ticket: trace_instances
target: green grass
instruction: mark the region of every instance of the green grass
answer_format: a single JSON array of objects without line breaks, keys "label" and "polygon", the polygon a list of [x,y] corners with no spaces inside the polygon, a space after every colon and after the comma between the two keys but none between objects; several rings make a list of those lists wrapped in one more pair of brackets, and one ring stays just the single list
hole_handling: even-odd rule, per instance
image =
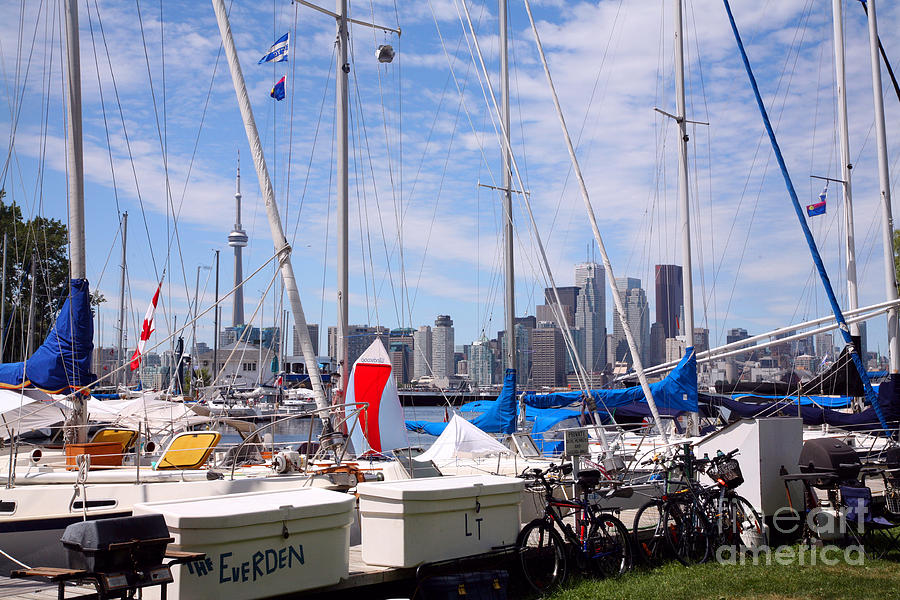
[{"label": "green grass", "polygon": [[[851,598],[855,600],[900,598],[900,563],[895,553],[887,561],[866,557],[863,564],[847,564],[842,554],[836,565],[822,565],[820,554],[814,566],[809,564],[809,551],[806,549],[805,566],[800,566],[796,560],[789,564],[748,564],[724,565],[713,563],[689,567],[672,562],[652,570],[638,569],[616,579],[596,580],[578,578],[569,580],[563,589],[548,598],[555,600],[601,599],[605,598],[647,600],[679,600],[762,599],[766,600],[795,599],[832,599]],[[796,553],[799,547],[792,547]]]}]

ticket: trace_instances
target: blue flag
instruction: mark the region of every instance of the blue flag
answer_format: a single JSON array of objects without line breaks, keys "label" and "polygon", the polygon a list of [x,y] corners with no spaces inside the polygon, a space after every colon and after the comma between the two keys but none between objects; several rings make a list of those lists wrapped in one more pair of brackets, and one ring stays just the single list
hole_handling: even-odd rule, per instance
[{"label": "blue flag", "polygon": [[285,97],[285,75],[275,84],[270,93],[271,98],[272,96],[277,101],[282,101]]},{"label": "blue flag", "polygon": [[280,62],[288,60],[289,48],[289,32],[281,37],[273,44],[265,55],[259,60],[258,64],[262,64],[266,62]]},{"label": "blue flag", "polygon": [[806,206],[808,217],[826,214],[826,208],[827,182],[826,185],[822,192],[819,196],[819,202],[812,204]]}]

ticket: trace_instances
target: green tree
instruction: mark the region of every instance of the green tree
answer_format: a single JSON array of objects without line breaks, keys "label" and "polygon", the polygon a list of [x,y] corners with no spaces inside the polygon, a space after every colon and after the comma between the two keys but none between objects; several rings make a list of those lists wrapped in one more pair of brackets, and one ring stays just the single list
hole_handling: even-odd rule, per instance
[{"label": "green tree", "polygon": [[36,347],[41,343],[53,325],[57,314],[68,294],[69,268],[67,253],[67,227],[59,220],[36,216],[31,219],[24,219],[19,205],[3,203],[5,191],[0,189],[0,240],[5,233],[7,238],[6,295],[2,300],[5,304],[4,347],[0,353],[0,362],[10,362],[24,360],[28,322],[28,311],[31,298],[31,261],[34,256],[35,264],[34,338]]}]

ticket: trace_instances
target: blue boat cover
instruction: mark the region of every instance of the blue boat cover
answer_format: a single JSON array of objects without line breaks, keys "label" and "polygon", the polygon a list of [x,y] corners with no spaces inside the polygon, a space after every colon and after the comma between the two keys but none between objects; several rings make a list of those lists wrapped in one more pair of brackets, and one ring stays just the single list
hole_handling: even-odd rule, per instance
[{"label": "blue boat cover", "polygon": [[90,304],[89,285],[87,279],[71,279],[70,291],[53,327],[44,342],[25,363],[21,362],[0,364],[0,388],[17,388],[31,386],[53,393],[68,393],[78,388],[89,385],[97,379],[91,372],[93,345],[93,322]]},{"label": "blue boat cover", "polygon": [[471,421],[478,428],[489,433],[503,433],[507,434],[515,432],[518,409],[516,399],[516,369],[506,369],[503,386],[497,399],[489,403],[482,413]]},{"label": "blue boat cover", "polygon": [[[800,406],[817,406],[831,409],[846,408],[850,406],[853,398],[850,396],[827,396],[806,395],[798,397]],[[797,404],[797,397],[773,396],[754,394],[740,393],[742,394],[732,394],[731,397],[735,401],[756,403],[775,402],[785,402]]]},{"label": "blue boat cover", "polygon": [[[850,430],[881,428],[880,419],[872,406],[859,413],[848,413],[819,406],[801,404],[799,409],[794,400],[764,403],[746,403],[726,397],[709,397],[710,404],[721,406],[741,417],[770,416],[784,415],[795,416],[799,413],[805,425],[818,425],[827,424]],[[895,425],[900,419],[900,382],[895,374],[878,387],[878,401],[886,421]]]},{"label": "blue boat cover", "polygon": [[[661,413],[698,412],[696,355],[693,347],[689,347],[679,364],[663,380],[649,385],[656,404]],[[636,403],[647,403],[640,385],[623,389],[603,389],[591,390],[591,395],[597,406],[597,411],[609,413],[618,408]],[[544,394],[537,394],[533,392],[525,392],[524,397],[526,405],[538,408],[550,408],[567,406],[582,401],[583,396],[581,391]]]}]

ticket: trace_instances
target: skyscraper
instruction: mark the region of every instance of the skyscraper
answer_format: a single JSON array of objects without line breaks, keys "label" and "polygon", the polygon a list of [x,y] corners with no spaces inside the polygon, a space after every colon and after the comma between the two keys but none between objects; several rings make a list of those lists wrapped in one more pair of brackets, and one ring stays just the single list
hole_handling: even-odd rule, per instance
[{"label": "skyscraper", "polygon": [[475,341],[468,348],[467,364],[469,379],[473,387],[482,387],[491,385],[493,372],[492,367],[493,357],[489,342],[483,334],[480,339]]},{"label": "skyscraper", "polygon": [[228,236],[228,245],[234,248],[234,284],[235,290],[233,296],[233,313],[232,326],[236,327],[244,324],[244,308],[242,284],[243,280],[242,267],[242,248],[248,245],[248,237],[241,224],[241,203],[239,154],[236,178],[235,209],[235,217],[234,228]]},{"label": "skyscraper", "polygon": [[[308,323],[307,325],[313,349],[313,353],[317,356],[319,355],[319,325]],[[293,328],[293,333],[292,337],[293,345],[293,354],[299,356],[303,354],[300,346],[299,334],[295,325]]]},{"label": "skyscraper", "polygon": [[449,315],[438,315],[435,321],[434,327],[432,331],[432,353],[431,358],[433,374],[434,377],[449,377],[455,373],[454,364],[454,357],[455,347],[453,321]]},{"label": "skyscraper", "polygon": [[535,386],[559,386],[564,384],[566,379],[566,354],[564,341],[560,329],[551,322],[538,322],[538,326],[531,331],[532,343],[532,381]]},{"label": "skyscraper", "polygon": [[[625,311],[626,321],[634,338],[642,364],[647,364],[649,347],[649,310],[646,293],[641,287],[640,279],[626,277],[616,279],[617,288]],[[616,361],[626,361],[630,364],[635,363],[631,356],[621,319],[616,311],[614,311],[613,326],[613,349]]]},{"label": "skyscraper", "polygon": [[683,300],[683,278],[682,267],[678,265],[656,265],[655,270],[656,316],[656,321],[662,325],[666,338],[673,338],[680,334],[679,327],[679,321],[682,310]]},{"label": "skyscraper", "polygon": [[604,268],[598,264],[590,262],[576,265],[575,270],[575,284],[581,290],[578,292],[575,319],[576,328],[580,331],[579,340],[579,348],[583,365],[589,373],[602,372],[606,366],[605,286],[604,281]]},{"label": "skyscraper", "polygon": [[432,326],[422,325],[413,334],[414,341],[413,348],[414,352],[413,365],[413,379],[418,379],[424,376],[431,374],[430,365],[432,354]]}]

